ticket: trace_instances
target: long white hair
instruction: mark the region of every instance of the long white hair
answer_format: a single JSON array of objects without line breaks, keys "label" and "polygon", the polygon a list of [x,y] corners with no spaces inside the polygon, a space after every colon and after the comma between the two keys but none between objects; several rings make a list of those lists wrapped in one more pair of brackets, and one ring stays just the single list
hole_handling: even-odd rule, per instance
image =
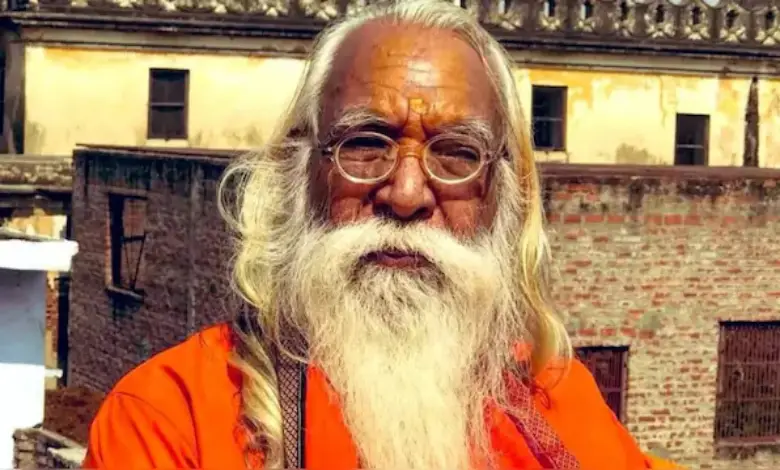
[{"label": "long white hair", "polygon": [[[350,33],[369,22],[379,20],[397,24],[408,24],[451,32],[469,44],[480,56],[496,93],[504,127],[501,135],[509,159],[496,162],[498,213],[491,243],[500,248],[506,258],[500,267],[508,302],[516,302],[492,328],[507,328],[507,339],[531,345],[530,369],[509,370],[516,374],[533,374],[553,357],[570,358],[570,343],[560,317],[552,308],[547,293],[547,271],[549,264],[549,248],[543,225],[543,212],[538,175],[533,156],[528,123],[523,116],[509,59],[503,49],[470,13],[449,3],[435,0],[398,1],[366,9],[327,28],[315,42],[309,61],[291,106],[275,133],[263,148],[235,162],[227,172],[221,190],[222,212],[239,236],[232,278],[236,289],[256,310],[249,327],[234,328],[235,346],[233,361],[242,373],[242,416],[251,434],[249,447],[262,452],[266,468],[282,467],[282,421],[276,373],[268,349],[270,343],[280,347],[281,324],[291,324],[305,330],[305,321],[281,306],[292,307],[287,299],[291,282],[300,282],[300,273],[290,272],[293,260],[301,260],[302,241],[313,226],[308,175],[322,107],[323,89],[331,73],[333,57]],[[486,385],[499,404],[508,407],[499,382]],[[510,361],[511,345],[494,344],[496,348],[507,348],[500,355],[504,361]],[[384,230],[380,225],[365,226],[373,231]]]}]

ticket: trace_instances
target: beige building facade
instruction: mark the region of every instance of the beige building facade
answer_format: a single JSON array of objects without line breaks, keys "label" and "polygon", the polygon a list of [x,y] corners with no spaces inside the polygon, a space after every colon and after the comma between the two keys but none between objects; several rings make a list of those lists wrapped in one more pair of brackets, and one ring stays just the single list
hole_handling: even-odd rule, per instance
[{"label": "beige building facade", "polygon": [[[591,12],[559,7],[550,14],[548,2],[528,2],[524,10],[481,12],[487,21],[504,25],[504,42],[516,62],[515,75],[527,113],[535,125],[539,159],[573,163],[738,166],[744,165],[746,134],[754,133],[757,166],[780,167],[780,97],[780,29],[767,23],[778,7],[758,8],[752,17],[743,9],[732,24],[734,38],[756,17],[766,23],[757,54],[735,40],[714,52],[705,39],[678,35],[658,37],[664,26],[691,20],[692,8],[700,6],[699,23],[707,25],[710,36],[729,33],[715,26],[729,13],[692,0],[686,7],[667,5],[666,16],[660,26],[648,23],[648,18],[659,20],[651,7],[626,2],[590,2]],[[162,19],[153,28],[118,21],[114,28],[66,28],[41,21],[28,25],[20,18],[21,32],[5,35],[5,109],[4,143],[10,153],[69,155],[77,144],[251,149],[265,143],[293,95],[304,65],[303,56],[319,26],[285,35],[273,33],[267,25],[254,25],[252,33],[237,33],[225,25],[219,35],[178,26],[176,34],[168,32]],[[631,48],[608,34],[593,33],[602,43],[598,54],[577,43],[543,48],[531,38],[518,45],[512,36],[525,37],[520,16],[539,17],[539,27],[554,30],[556,18],[603,26],[613,3],[632,5],[623,22],[616,22],[614,28],[656,28],[654,40],[670,39],[710,48],[682,56],[673,43],[652,53]],[[755,129],[748,129],[746,116],[751,112],[757,117]],[[314,16],[327,18],[327,1],[321,10],[309,12]]]}]

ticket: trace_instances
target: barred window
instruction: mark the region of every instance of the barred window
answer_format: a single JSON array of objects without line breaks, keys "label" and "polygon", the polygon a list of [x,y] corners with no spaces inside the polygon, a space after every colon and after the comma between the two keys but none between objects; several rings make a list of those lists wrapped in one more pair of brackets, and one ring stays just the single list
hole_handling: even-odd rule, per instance
[{"label": "barred window", "polygon": [[780,437],[780,322],[723,322],[720,324],[715,427],[715,440],[722,442],[746,442],[751,443],[776,442]]},{"label": "barred window", "polygon": [[575,355],[589,370],[593,376],[605,400],[614,413],[621,421],[625,421],[625,404],[627,388],[627,367],[628,347],[624,346],[595,346],[575,348]]},{"label": "barred window", "polygon": [[677,114],[676,118],[675,151],[675,165],[707,165],[708,161],[709,131],[709,116],[703,115]]},{"label": "barred window", "polygon": [[142,197],[111,194],[109,198],[109,233],[110,247],[109,251],[110,273],[111,286],[141,294],[144,292],[142,278],[144,246],[146,241],[146,221],[147,199]]},{"label": "barred window", "polygon": [[532,86],[532,118],[534,147],[540,150],[561,151],[565,149],[567,87],[541,86]]},{"label": "barred window", "polygon": [[188,116],[188,86],[189,70],[151,69],[149,75],[148,139],[186,139],[188,134],[187,124]]}]

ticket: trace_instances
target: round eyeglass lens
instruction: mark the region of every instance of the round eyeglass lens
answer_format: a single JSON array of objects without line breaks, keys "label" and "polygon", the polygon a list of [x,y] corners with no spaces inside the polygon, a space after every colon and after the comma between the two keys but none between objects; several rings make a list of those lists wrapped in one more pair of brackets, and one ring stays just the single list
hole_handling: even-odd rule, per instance
[{"label": "round eyeglass lens", "polygon": [[371,180],[383,177],[391,171],[394,165],[394,141],[379,135],[365,134],[357,134],[344,140],[337,149],[337,163],[346,174],[353,178],[361,180]]},{"label": "round eyeglass lens", "polygon": [[469,139],[445,137],[430,141],[426,157],[426,164],[430,173],[435,177],[445,181],[455,181],[469,178],[479,171],[482,164],[481,151],[479,145]]}]

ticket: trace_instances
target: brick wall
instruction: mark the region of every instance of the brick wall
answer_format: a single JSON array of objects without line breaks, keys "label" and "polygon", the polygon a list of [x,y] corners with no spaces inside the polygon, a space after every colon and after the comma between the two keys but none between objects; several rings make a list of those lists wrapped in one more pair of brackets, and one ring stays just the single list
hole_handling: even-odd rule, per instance
[{"label": "brick wall", "polygon": [[[776,468],[780,461],[763,451],[744,461],[715,458],[713,434],[717,369],[718,321],[734,319],[780,319],[780,188],[776,185],[780,172],[771,170],[598,167],[548,164],[544,165],[546,202],[557,269],[555,286],[557,305],[570,315],[569,325],[577,346],[628,346],[628,388],[625,414],[627,426],[645,448],[699,468]],[[75,235],[80,247],[72,272],[70,383],[106,390],[134,365],[158,351],[177,342],[201,326],[228,317],[238,306],[226,283],[231,246],[215,208],[216,182],[225,164],[191,159],[102,156],[87,152],[77,156],[73,198]],[[107,192],[126,189],[143,192],[149,196],[147,222],[150,235],[145,252],[146,297],[142,303],[133,304],[106,291]]]},{"label": "brick wall", "polygon": [[703,468],[774,468],[780,467],[780,458],[763,451],[744,461],[714,458],[714,427],[719,321],[734,320],[780,319],[780,170],[702,169],[594,167],[546,165],[545,189],[557,272],[555,289],[558,306],[570,315],[569,324],[576,345],[629,345],[627,408],[627,426],[645,448],[656,449],[683,462]]},{"label": "brick wall", "polygon": [[[218,179],[224,169],[225,161],[160,155],[104,155],[97,151],[78,152],[75,163],[73,210],[73,231],[79,246],[71,276],[71,307],[69,333],[68,385],[83,386],[106,391],[134,365],[186,337],[203,326],[228,317],[238,304],[227,283],[231,245],[217,210],[216,195]],[[141,302],[117,290],[108,290],[108,196],[112,191],[148,196],[146,220],[147,237],[143,249],[142,278],[145,294]]]}]

